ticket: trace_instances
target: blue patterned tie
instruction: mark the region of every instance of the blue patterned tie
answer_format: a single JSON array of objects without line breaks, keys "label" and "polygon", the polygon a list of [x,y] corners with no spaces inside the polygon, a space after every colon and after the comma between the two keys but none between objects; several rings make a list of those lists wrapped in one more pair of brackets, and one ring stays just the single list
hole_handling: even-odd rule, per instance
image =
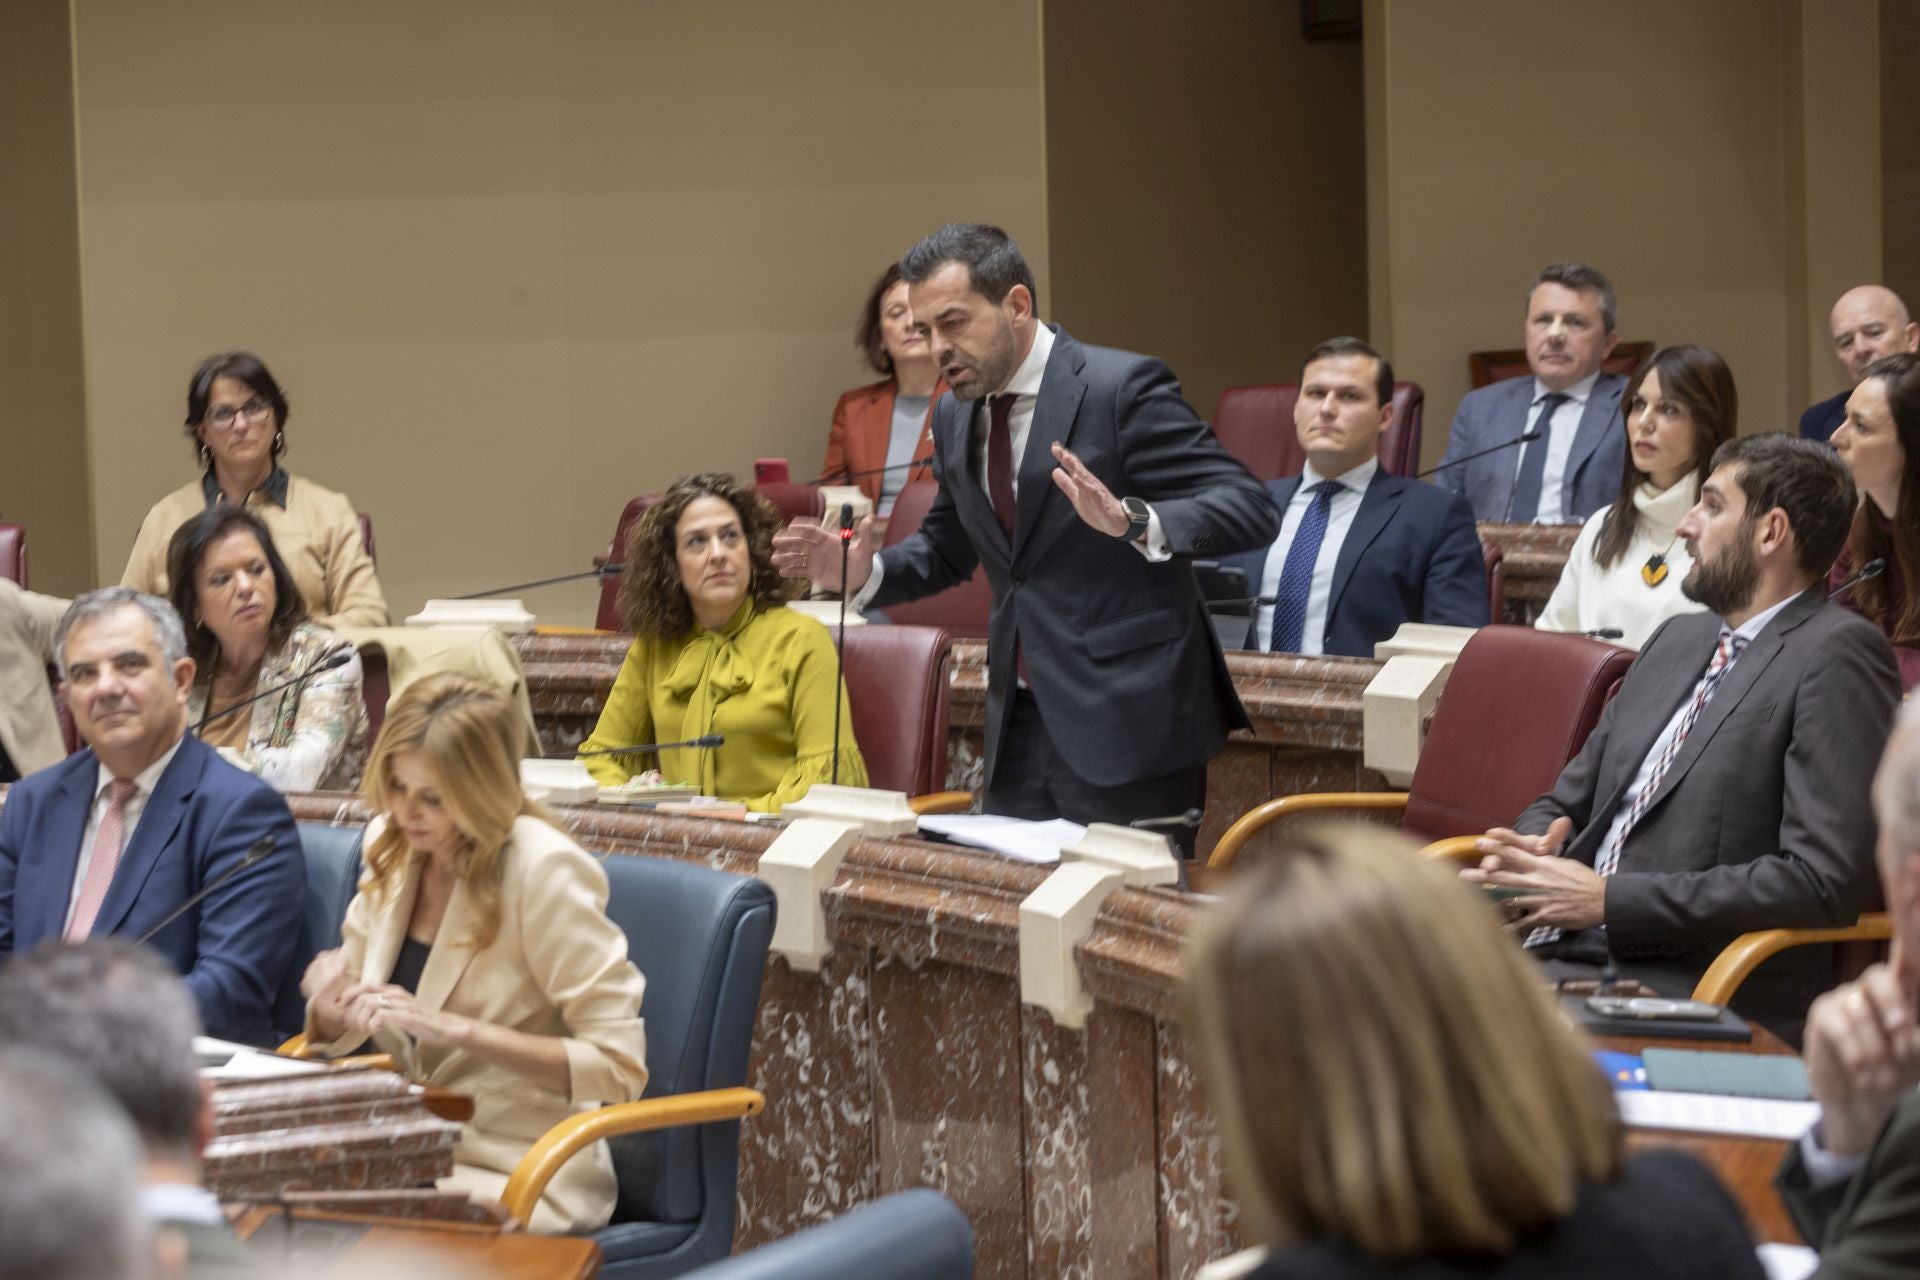
[{"label": "blue patterned tie", "polygon": [[1530,524],[1536,520],[1541,497],[1545,464],[1550,444],[1550,423],[1555,410],[1571,398],[1561,393],[1551,393],[1543,397],[1531,430],[1540,433],[1540,438],[1526,445],[1508,508],[1507,520]]},{"label": "blue patterned tie", "polygon": [[1337,481],[1321,481],[1314,491],[1313,500],[1302,517],[1287,555],[1276,595],[1270,645],[1271,652],[1296,652],[1300,650],[1315,565],[1326,533],[1332,501],[1346,487]]}]

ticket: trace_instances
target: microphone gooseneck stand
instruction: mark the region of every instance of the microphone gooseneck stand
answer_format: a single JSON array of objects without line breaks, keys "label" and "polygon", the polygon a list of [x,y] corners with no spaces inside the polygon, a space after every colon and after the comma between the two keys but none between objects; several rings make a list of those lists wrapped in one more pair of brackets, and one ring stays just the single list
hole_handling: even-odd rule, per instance
[{"label": "microphone gooseneck stand", "polygon": [[847,576],[853,532],[853,507],[849,504],[841,504],[839,529],[841,574],[839,608],[839,624],[836,635],[836,668],[833,749],[830,778],[830,785],[837,785],[840,760],[842,701],[844,697],[844,651],[848,589]]}]

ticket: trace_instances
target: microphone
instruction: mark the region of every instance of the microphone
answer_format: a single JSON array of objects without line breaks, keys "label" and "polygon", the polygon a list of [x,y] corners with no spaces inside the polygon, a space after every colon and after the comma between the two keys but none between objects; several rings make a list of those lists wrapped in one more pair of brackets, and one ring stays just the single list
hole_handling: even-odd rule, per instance
[{"label": "microphone", "polygon": [[695,738],[673,742],[666,742],[547,755],[538,758],[556,760],[567,760],[614,755],[648,754],[668,749],[712,749],[720,747],[725,741],[723,734],[711,733]]},{"label": "microphone", "polygon": [[1886,566],[1884,558],[1877,558],[1869,561],[1827,595],[1827,600],[1832,600],[1847,592],[1854,586],[1861,582],[1877,577],[1884,572]]},{"label": "microphone", "polygon": [[1616,628],[1598,628],[1577,633],[1586,637],[1610,641],[1622,639],[1624,635],[1623,630]]},{"label": "microphone", "polygon": [[935,457],[930,454],[901,463],[855,471],[844,471],[822,477],[816,484],[832,484],[884,474],[891,471],[931,465]]},{"label": "microphone", "polygon": [[478,600],[553,585],[588,579],[605,579],[619,576],[625,566],[619,563],[609,563],[588,571],[503,586],[447,598],[455,600]]},{"label": "microphone", "polygon": [[1147,829],[1174,828],[1179,829],[1194,829],[1200,826],[1204,816],[1202,808],[1192,807],[1179,814],[1160,817],[1141,818],[1130,821],[1127,825],[1132,828]]},{"label": "microphone", "polygon": [[247,698],[206,716],[188,727],[187,733],[196,733],[212,721],[221,719],[242,708],[282,690],[301,683],[323,672],[345,665],[357,651],[350,645],[324,657],[298,675],[262,690]]},{"label": "microphone", "polygon": [[275,836],[267,835],[255,841],[235,863],[188,898],[136,940],[136,945],[144,945],[181,915],[198,905],[214,892],[245,871],[256,865],[276,848],[277,842]]},{"label": "microphone", "polygon": [[1442,471],[1503,450],[1523,445],[1541,438],[1543,433],[1538,430],[1530,430],[1525,433],[1505,442],[1439,464],[1416,475],[1415,479],[1423,479]]},{"label": "microphone", "polygon": [[844,695],[844,675],[847,596],[846,584],[851,542],[854,537],[854,515],[852,505],[843,503],[840,508],[839,523],[839,538],[841,550],[841,568],[839,600],[839,623],[835,637],[836,653],[836,668],[833,752],[829,785],[837,785],[840,759],[842,706]]},{"label": "microphone", "polygon": [[1209,613],[1220,609],[1246,607],[1262,607],[1277,604],[1277,597],[1261,596],[1207,599],[1202,602]]}]

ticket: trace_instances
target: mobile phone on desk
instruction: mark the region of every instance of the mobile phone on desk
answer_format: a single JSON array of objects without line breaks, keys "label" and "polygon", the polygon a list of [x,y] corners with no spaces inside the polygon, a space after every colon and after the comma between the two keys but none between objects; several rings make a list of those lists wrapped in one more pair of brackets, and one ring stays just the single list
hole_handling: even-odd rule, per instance
[{"label": "mobile phone on desk", "polygon": [[1719,1019],[1722,1006],[1706,1002],[1656,997],[1595,996],[1586,997],[1586,1006],[1594,1014],[1606,1018],[1651,1020],[1660,1019],[1711,1022]]},{"label": "mobile phone on desk", "polygon": [[790,482],[789,464],[787,458],[757,458],[754,463],[755,484],[784,484]]}]

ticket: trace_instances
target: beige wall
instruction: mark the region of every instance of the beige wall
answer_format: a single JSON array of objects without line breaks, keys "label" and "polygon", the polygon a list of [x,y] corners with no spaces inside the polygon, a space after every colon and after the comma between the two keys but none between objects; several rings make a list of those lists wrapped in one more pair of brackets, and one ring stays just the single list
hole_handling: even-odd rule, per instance
[{"label": "beige wall", "polygon": [[93,579],[81,330],[70,26],[67,0],[12,0],[0,5],[0,519],[27,526],[31,586],[43,592],[70,596],[91,585]]},{"label": "beige wall", "polygon": [[1210,418],[1221,389],[1238,384],[1292,379],[1303,351],[1328,335],[1363,332],[1367,321],[1363,93],[1360,42],[1310,43],[1301,37],[1298,6],[1263,0],[1209,0],[1199,21],[1194,6],[1177,0],[1045,0],[1048,213],[1054,297],[1042,309],[1086,340],[1156,354],[1171,363],[1198,412]]},{"label": "beige wall", "polygon": [[[87,356],[101,576],[116,578],[146,506],[193,473],[180,427],[187,375],[207,352],[247,346],[268,360],[292,399],[290,467],[348,494],[376,517],[383,579],[398,614],[427,598],[587,567],[625,500],[697,467],[746,469],[757,455],[789,455],[801,479],[817,470],[836,394],[867,379],[851,345],[852,322],[872,277],[918,235],[953,216],[995,220],[1014,230],[1044,276],[1047,267],[1038,0],[984,0],[968,9],[968,26],[1000,32],[993,56],[964,59],[965,102],[937,90],[933,53],[954,40],[946,12],[862,0],[808,6],[781,0],[541,0],[262,5],[235,0],[75,0]],[[529,597],[551,621],[589,621],[596,593],[586,583]]]},{"label": "beige wall", "polygon": [[1881,0],[1879,49],[1884,281],[1906,299],[1911,307],[1920,310],[1920,115],[1914,90],[1915,69],[1920,66],[1920,5],[1910,0]]},{"label": "beige wall", "polygon": [[1589,261],[1609,273],[1619,293],[1622,338],[1704,342],[1727,357],[1741,390],[1743,431],[1792,428],[1809,395],[1833,374],[1822,347],[1816,353],[1808,296],[1826,295],[1876,253],[1878,200],[1863,209],[1844,197],[1874,182],[1864,151],[1847,139],[1861,93],[1828,84],[1831,77],[1863,75],[1849,60],[1872,5],[1849,0],[1819,4],[1820,32],[1797,0],[1619,0],[1600,9],[1508,0],[1434,6],[1417,0],[1368,0],[1369,221],[1375,331],[1388,336],[1397,367],[1429,390],[1425,457],[1438,459],[1453,408],[1468,387],[1467,352],[1520,345],[1524,285],[1539,265],[1564,257]]}]

